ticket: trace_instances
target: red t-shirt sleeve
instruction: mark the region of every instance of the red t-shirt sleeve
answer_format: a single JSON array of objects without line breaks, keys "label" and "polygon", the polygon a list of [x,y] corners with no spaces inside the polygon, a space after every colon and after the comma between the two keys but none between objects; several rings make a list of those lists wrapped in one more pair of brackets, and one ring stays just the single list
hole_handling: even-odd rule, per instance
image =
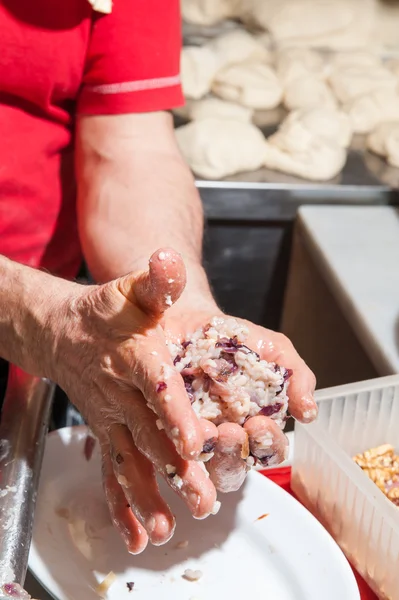
[{"label": "red t-shirt sleeve", "polygon": [[111,14],[94,16],[81,91],[78,100],[78,114],[116,114],[132,112],[148,112],[168,109],[184,104],[180,78],[181,22],[179,0],[113,0],[113,9]]}]

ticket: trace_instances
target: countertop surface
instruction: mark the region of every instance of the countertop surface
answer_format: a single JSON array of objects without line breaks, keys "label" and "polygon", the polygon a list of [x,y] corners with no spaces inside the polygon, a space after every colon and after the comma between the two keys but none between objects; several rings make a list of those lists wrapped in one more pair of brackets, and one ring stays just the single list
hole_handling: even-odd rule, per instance
[{"label": "countertop surface", "polygon": [[381,375],[399,373],[399,209],[385,206],[354,207],[320,206],[314,207],[306,206],[299,209],[299,225],[309,249],[325,280],[372,361]]}]

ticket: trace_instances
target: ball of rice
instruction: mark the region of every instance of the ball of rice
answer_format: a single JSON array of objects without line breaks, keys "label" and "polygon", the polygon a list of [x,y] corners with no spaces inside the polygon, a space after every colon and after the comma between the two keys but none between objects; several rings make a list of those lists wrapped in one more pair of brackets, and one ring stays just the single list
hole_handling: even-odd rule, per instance
[{"label": "ball of rice", "polygon": [[170,344],[169,348],[176,368],[183,378],[189,398],[198,417],[207,419],[218,425],[224,422],[234,422],[242,425],[248,418],[259,414],[272,418],[282,429],[285,425],[288,403],[287,391],[289,378],[292,371],[276,364],[261,360],[260,356],[245,344],[249,333],[247,327],[232,318],[214,317],[207,326],[198,330],[188,339],[179,344]]}]

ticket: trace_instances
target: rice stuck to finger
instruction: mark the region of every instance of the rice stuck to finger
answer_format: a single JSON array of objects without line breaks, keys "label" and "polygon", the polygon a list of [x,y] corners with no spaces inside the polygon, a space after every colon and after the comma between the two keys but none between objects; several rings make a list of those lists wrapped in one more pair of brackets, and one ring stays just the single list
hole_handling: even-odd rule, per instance
[{"label": "rice stuck to finger", "polygon": [[249,333],[248,329],[233,318],[214,317],[206,327],[198,330],[191,337],[180,344],[170,344],[169,346],[175,366],[183,378],[188,396],[198,417],[207,419],[218,425],[224,422],[234,422],[242,425],[250,417],[257,415],[267,416],[274,420],[280,427],[284,428],[288,406],[287,387],[292,371],[276,364],[261,359],[259,355],[245,344]]}]

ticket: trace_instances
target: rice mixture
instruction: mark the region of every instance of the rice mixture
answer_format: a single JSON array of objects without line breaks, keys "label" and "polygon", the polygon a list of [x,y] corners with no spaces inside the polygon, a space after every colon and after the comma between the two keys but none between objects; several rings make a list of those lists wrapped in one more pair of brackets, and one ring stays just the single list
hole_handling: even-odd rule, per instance
[{"label": "rice mixture", "polygon": [[258,354],[244,345],[249,333],[247,328],[234,319],[214,317],[208,326],[195,332],[192,337],[180,344],[169,344],[175,366],[182,375],[189,398],[198,417],[207,419],[218,425],[224,422],[234,422],[242,425],[248,418],[259,414],[272,418],[283,429],[286,419],[288,400],[287,394],[288,380],[293,371],[261,359]]}]

